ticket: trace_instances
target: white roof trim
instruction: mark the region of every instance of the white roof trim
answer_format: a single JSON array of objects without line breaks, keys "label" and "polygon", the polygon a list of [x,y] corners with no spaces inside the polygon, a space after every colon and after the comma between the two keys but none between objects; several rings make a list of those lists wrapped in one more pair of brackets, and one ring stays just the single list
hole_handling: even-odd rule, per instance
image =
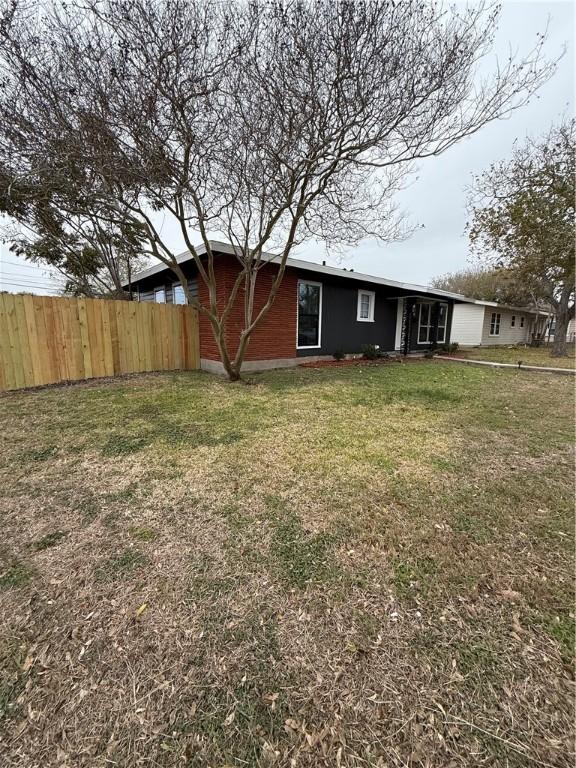
[{"label": "white roof trim", "polygon": [[[406,283],[335,267],[328,266],[293,258],[288,258],[285,266],[338,277],[342,277],[358,281],[398,288],[404,290],[422,292],[441,297],[453,298],[468,303],[476,303],[474,300],[459,294],[416,284]],[[141,280],[168,269],[167,265],[160,263],[138,273],[131,278],[133,282]],[[237,250],[232,244],[216,241],[210,241],[210,245],[213,251],[234,255]],[[192,257],[188,250],[175,256],[178,264],[189,261]],[[264,252],[263,256],[270,264],[280,261],[279,255]],[[204,243],[196,247],[197,255],[202,256],[207,252]]]},{"label": "white roof trim", "polygon": [[505,305],[494,301],[474,300],[473,303],[481,306],[498,308],[498,309],[516,312],[527,314],[531,314],[547,316],[552,313],[547,312],[547,311],[534,308],[513,306],[511,305]]},{"label": "white roof trim", "polygon": [[[408,291],[415,291],[440,297],[451,298],[461,302],[499,308],[533,314],[548,315],[545,311],[526,308],[519,308],[487,301],[473,299],[463,295],[426,286],[396,281],[340,268],[328,266],[293,258],[288,258],[285,266],[308,271],[338,277],[344,277],[353,280],[402,289]],[[163,262],[140,272],[133,276],[132,280],[137,281],[151,276],[169,268]],[[239,250],[228,243],[210,240],[210,246],[213,251],[233,255]],[[178,264],[189,261],[192,257],[189,251],[185,251],[175,256]],[[279,255],[264,252],[263,256],[265,260],[274,263],[280,260]],[[195,247],[197,253],[200,257],[206,253],[206,247],[203,243]]]}]

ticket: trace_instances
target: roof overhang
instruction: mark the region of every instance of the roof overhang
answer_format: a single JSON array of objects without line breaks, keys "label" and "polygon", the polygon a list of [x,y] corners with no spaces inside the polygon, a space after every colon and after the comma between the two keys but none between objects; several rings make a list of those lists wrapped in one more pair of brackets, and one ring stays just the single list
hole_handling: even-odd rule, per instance
[{"label": "roof overhang", "polygon": [[537,308],[521,307],[511,305],[507,305],[492,301],[478,300],[470,300],[473,304],[510,311],[513,311],[528,314],[547,316],[552,313]]},{"label": "roof overhang", "polygon": [[[441,298],[446,298],[465,303],[476,303],[474,300],[462,295],[425,286],[397,281],[340,268],[328,266],[289,257],[286,262],[287,267],[326,275],[395,288],[405,291],[421,294],[423,293]],[[240,254],[240,250],[228,243],[216,241],[209,241],[211,250],[215,253],[233,255]],[[137,281],[145,279],[170,268],[165,263],[160,263],[140,272],[133,276],[132,280]],[[176,262],[180,264],[188,261],[193,258],[189,250],[176,255]],[[262,256],[263,260],[269,263],[279,263],[281,256],[264,252]],[[197,255],[202,257],[208,251],[203,243],[195,248]]]}]

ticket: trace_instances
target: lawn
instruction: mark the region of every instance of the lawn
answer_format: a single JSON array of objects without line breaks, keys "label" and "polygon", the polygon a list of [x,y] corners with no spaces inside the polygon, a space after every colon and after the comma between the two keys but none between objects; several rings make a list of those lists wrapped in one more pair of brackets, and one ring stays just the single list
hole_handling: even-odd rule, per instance
[{"label": "lawn", "polygon": [[568,357],[550,357],[550,347],[524,347],[514,346],[480,347],[469,349],[460,349],[456,354],[467,359],[481,360],[518,365],[519,360],[525,365],[564,368],[574,368],[576,364],[575,349],[574,344],[568,344]]},{"label": "lawn", "polygon": [[153,375],[7,395],[0,398],[3,445],[0,472],[0,729],[3,766],[75,768],[109,766],[228,766],[428,768],[574,766],[573,645],[573,381],[569,378],[463,366],[434,360],[332,369],[279,371],[253,376],[251,385],[229,383],[202,373]]}]

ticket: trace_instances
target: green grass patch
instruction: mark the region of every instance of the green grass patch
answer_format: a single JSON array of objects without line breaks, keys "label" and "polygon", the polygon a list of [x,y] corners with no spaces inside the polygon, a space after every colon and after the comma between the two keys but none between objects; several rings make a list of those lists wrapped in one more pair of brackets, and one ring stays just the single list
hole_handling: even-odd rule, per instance
[{"label": "green grass patch", "polygon": [[19,458],[20,462],[24,464],[30,462],[36,463],[46,461],[56,456],[58,448],[52,444],[44,447],[26,450],[20,453]]},{"label": "green grass patch", "polygon": [[157,538],[157,534],[155,530],[151,528],[144,526],[134,526],[129,529],[132,536],[136,539],[140,541],[146,542],[151,541]]},{"label": "green grass patch", "polygon": [[109,437],[102,447],[102,455],[109,458],[114,458],[129,455],[140,451],[146,448],[150,443],[150,438],[143,435],[136,435],[114,434]]},{"label": "green grass patch", "polygon": [[33,543],[32,547],[35,551],[40,552],[57,545],[61,540],[67,536],[67,532],[58,530],[45,535],[44,537]]},{"label": "green grass patch", "polygon": [[101,564],[95,571],[95,580],[99,582],[109,582],[129,576],[133,572],[141,568],[147,564],[148,560],[145,555],[136,549],[126,549],[125,551],[117,555],[112,556]]},{"label": "green grass patch", "polygon": [[438,566],[434,559],[430,557],[423,557],[412,561],[399,562],[395,565],[394,570],[393,581],[396,592],[401,599],[411,598],[418,594],[425,596],[431,588],[433,579],[435,578],[438,572]]},{"label": "green grass patch", "polygon": [[19,560],[14,560],[0,571],[0,589],[4,590],[22,587],[28,584],[33,577],[34,573],[32,569],[26,564]]},{"label": "green grass patch", "polygon": [[566,612],[558,615],[547,617],[541,620],[541,624],[549,636],[556,640],[560,647],[561,653],[566,659],[571,660],[576,656],[576,621],[574,616]]},{"label": "green grass patch", "polygon": [[299,520],[295,518],[288,518],[276,524],[272,535],[269,554],[272,573],[276,575],[290,587],[302,588],[310,584],[326,581],[334,577],[336,570],[336,566],[333,555],[334,537],[327,533],[309,533],[304,530]]}]

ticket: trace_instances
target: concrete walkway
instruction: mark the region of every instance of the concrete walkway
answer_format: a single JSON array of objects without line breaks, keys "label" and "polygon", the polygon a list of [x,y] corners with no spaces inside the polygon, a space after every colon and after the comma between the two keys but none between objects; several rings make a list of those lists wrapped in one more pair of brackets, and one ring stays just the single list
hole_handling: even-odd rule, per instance
[{"label": "concrete walkway", "polygon": [[496,368],[513,369],[527,371],[531,371],[570,375],[576,375],[576,370],[573,368],[568,368],[546,367],[520,364],[515,364],[487,361],[475,360],[443,355],[438,355],[437,359],[445,360],[467,364],[485,366]]}]

